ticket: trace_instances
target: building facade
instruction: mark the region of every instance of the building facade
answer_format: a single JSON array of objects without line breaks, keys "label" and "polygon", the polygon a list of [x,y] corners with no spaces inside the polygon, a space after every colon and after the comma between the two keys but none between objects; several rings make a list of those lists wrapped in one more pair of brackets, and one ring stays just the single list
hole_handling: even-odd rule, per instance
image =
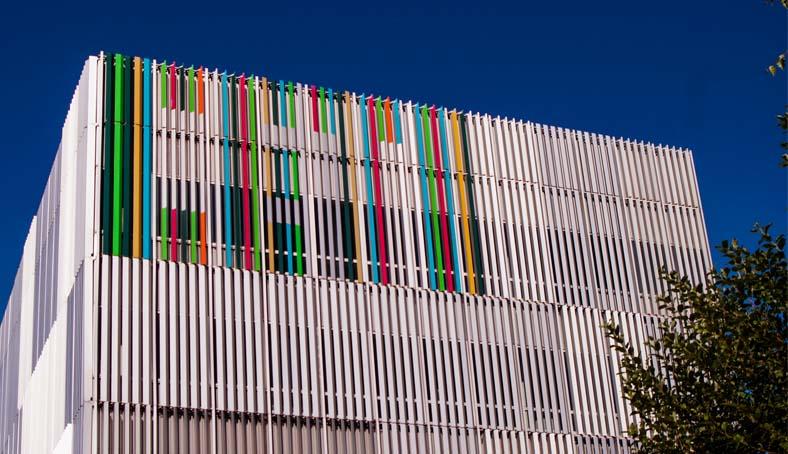
[{"label": "building facade", "polygon": [[625,431],[631,416],[620,391],[618,361],[599,325],[615,320],[638,349],[661,317],[655,299],[665,289],[656,276],[661,266],[680,271],[700,283],[711,262],[691,152],[687,150],[491,116],[253,76],[233,75],[144,58],[104,54],[87,59],[63,129],[62,141],[27,241],[0,331],[0,453],[62,452],[113,453],[425,453],[628,452]]}]

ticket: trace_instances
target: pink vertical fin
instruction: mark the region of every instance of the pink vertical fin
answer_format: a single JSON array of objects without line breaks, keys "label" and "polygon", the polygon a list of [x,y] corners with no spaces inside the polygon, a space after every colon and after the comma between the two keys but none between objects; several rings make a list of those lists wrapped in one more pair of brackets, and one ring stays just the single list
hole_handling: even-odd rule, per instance
[{"label": "pink vertical fin", "polygon": [[441,158],[440,142],[438,132],[435,106],[430,107],[430,118],[433,141],[434,161],[435,165],[438,194],[438,200],[441,229],[441,239],[443,250],[443,257],[447,258],[444,262],[445,280],[448,292],[454,291],[454,279],[452,271],[450,244],[448,230],[448,224],[446,206],[445,189]]},{"label": "pink vertical fin", "polygon": [[383,219],[383,207],[379,161],[376,112],[374,100],[370,95],[368,104],[370,135],[370,142],[372,145],[372,158],[373,178],[375,194],[375,201],[376,223],[378,238],[378,243],[380,263],[380,271],[381,281],[384,285],[388,284],[388,268],[386,252],[386,246]]},{"label": "pink vertical fin", "polygon": [[244,265],[247,270],[252,270],[251,230],[251,222],[250,199],[249,191],[250,183],[248,137],[248,123],[247,86],[245,76],[241,75],[239,79],[240,111],[242,162],[242,166],[243,180],[242,184],[243,196],[243,210],[244,240],[245,249],[244,250]]}]

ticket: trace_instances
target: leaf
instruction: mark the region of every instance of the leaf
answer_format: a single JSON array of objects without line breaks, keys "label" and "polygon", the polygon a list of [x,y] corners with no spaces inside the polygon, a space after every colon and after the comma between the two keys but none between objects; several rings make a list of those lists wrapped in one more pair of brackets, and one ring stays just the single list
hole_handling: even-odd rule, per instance
[{"label": "leaf", "polygon": [[767,69],[772,76],[775,76],[778,69],[784,70],[785,66],[785,60],[786,58],[785,53],[779,55],[773,65],[769,65]]}]

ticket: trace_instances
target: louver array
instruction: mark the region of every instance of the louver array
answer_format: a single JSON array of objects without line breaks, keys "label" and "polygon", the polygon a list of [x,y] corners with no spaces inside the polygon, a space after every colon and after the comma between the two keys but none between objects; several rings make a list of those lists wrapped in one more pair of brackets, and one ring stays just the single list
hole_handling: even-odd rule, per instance
[{"label": "louver array", "polygon": [[[516,153],[517,149],[483,149],[491,146],[490,127],[456,111],[282,81],[230,75],[115,54],[104,60],[104,137],[101,233],[102,251],[107,254],[348,279],[386,284],[417,285],[442,290],[484,294],[486,267],[481,244],[486,233],[479,217],[495,218],[497,209],[479,214],[480,195],[476,180],[483,176],[481,162],[487,153]],[[488,245],[501,260],[513,260],[499,244]]]},{"label": "louver array", "polygon": [[615,320],[635,349],[646,352],[645,337],[658,334],[661,267],[673,268],[699,284],[711,263],[691,152],[686,150],[510,119],[260,77],[230,74],[144,58],[105,54],[87,59],[69,110],[47,184],[29,232],[0,332],[0,453],[131,453],[422,454],[629,453],[626,428],[635,418],[621,390],[619,359],[600,327]]}]

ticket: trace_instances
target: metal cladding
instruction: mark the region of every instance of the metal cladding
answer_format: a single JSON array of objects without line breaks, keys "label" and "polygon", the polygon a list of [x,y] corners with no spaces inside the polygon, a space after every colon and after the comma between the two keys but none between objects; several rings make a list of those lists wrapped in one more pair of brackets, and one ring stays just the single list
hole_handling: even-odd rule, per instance
[{"label": "metal cladding", "polygon": [[231,74],[145,58],[103,54],[88,59],[63,129],[63,138],[38,212],[32,223],[12,295],[0,329],[0,453],[55,452],[341,453],[626,452],[630,410],[620,391],[618,358],[599,328],[604,321],[617,321],[635,347],[643,352],[645,335],[655,334],[660,315],[655,298],[665,289],[656,274],[663,265],[701,282],[711,262],[691,153],[686,150],[404,101],[261,77]]}]

